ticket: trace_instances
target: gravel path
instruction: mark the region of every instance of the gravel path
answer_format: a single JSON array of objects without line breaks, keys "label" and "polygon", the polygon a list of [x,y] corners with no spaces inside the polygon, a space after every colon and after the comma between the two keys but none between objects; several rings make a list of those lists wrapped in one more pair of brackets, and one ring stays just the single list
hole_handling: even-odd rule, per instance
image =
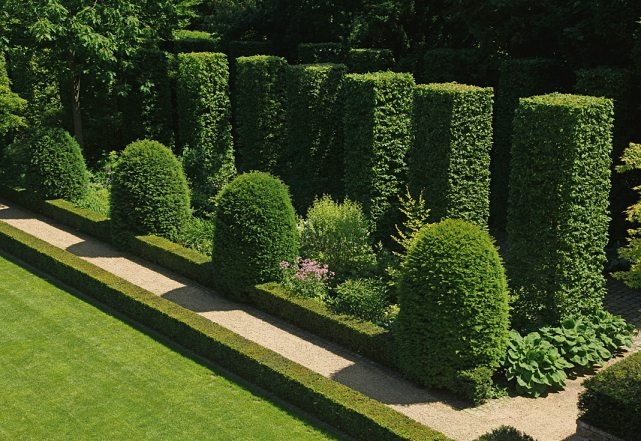
[{"label": "gravel path", "polygon": [[[310,369],[344,384],[384,403],[418,421],[461,441],[469,441],[503,424],[511,425],[541,441],[560,441],[572,437],[575,432],[577,413],[576,401],[584,378],[569,381],[565,390],[537,400],[519,397],[498,399],[476,408],[466,408],[459,402],[446,395],[429,392],[405,380],[392,371],[280,320],[247,306],[231,302],[212,291],[157,266],[117,250],[111,246],[0,200],[0,220],[76,255],[116,275],[195,312]],[[635,350],[641,349],[641,338],[636,338]]]}]

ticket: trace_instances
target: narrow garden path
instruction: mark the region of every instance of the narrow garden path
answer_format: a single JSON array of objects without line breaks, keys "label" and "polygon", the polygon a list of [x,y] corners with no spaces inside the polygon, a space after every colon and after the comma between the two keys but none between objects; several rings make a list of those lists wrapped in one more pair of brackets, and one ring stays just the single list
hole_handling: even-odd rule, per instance
[{"label": "narrow garden path", "polygon": [[[0,220],[78,256],[124,279],[193,311],[227,328],[308,368],[357,390],[388,405],[396,410],[457,440],[469,441],[503,424],[511,425],[541,441],[558,441],[571,438],[575,432],[577,413],[576,401],[584,378],[569,381],[565,390],[536,400],[519,397],[498,399],[476,408],[466,408],[448,396],[429,392],[405,380],[392,371],[355,354],[248,306],[229,301],[216,293],[176,274],[120,251],[109,245],[0,200]],[[628,319],[635,320],[638,328],[641,324],[637,312],[641,307],[641,295],[622,288],[615,282],[608,303],[617,313],[626,313]],[[637,337],[633,350],[641,350],[641,338]]]}]

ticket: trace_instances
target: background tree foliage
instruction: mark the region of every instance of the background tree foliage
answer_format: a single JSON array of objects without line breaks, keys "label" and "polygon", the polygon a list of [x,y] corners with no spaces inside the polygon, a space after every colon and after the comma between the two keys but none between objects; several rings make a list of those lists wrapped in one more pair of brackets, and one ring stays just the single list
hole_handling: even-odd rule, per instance
[{"label": "background tree foliage", "polygon": [[195,0],[145,0],[141,1],[111,0],[99,1],[85,0],[5,0],[2,5],[0,24],[5,31],[3,44],[13,47],[24,47],[47,55],[46,63],[55,77],[69,83],[68,98],[72,106],[74,133],[79,142],[83,145],[82,106],[81,86],[84,80],[88,78],[109,84],[116,82],[117,73],[128,67],[139,49],[150,42],[154,43],[170,38],[172,30],[180,25],[189,12],[189,8],[195,4]]}]

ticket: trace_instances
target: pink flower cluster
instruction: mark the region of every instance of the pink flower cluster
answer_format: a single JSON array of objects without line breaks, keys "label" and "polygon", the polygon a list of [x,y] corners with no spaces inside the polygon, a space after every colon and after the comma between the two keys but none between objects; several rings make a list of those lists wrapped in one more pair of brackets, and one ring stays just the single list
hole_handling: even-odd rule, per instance
[{"label": "pink flower cluster", "polygon": [[301,256],[297,257],[295,267],[285,260],[280,263],[280,268],[284,270],[289,268],[297,270],[294,277],[300,280],[306,280],[313,278],[319,281],[324,281],[333,277],[334,273],[329,270],[327,264],[321,264],[315,260],[307,259],[302,259]]}]

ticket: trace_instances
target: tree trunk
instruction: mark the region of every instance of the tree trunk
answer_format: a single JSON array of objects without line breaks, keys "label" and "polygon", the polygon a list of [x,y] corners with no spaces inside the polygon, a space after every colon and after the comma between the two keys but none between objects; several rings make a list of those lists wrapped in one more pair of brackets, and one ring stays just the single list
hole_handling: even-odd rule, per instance
[{"label": "tree trunk", "polygon": [[80,102],[81,86],[81,78],[79,74],[74,74],[72,78],[72,108],[74,132],[74,135],[80,146],[84,150],[85,145],[84,140],[83,126]]}]

